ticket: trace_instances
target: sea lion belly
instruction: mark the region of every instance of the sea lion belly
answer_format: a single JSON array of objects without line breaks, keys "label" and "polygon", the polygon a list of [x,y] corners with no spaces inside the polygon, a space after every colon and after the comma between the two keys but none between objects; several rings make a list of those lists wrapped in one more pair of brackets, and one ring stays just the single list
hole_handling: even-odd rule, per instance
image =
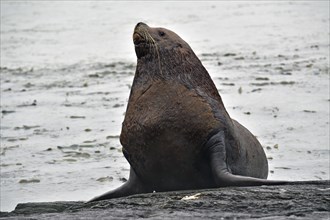
[{"label": "sea lion belly", "polygon": [[211,176],[207,161],[202,152],[203,145],[211,131],[218,125],[218,121],[214,117],[210,106],[195,92],[173,81],[163,81],[153,82],[145,91],[141,92],[132,93],[130,99],[122,129],[121,140],[125,155],[138,176],[144,181],[155,186],[160,190],[171,190],[171,188],[197,188],[202,186],[209,187]]}]

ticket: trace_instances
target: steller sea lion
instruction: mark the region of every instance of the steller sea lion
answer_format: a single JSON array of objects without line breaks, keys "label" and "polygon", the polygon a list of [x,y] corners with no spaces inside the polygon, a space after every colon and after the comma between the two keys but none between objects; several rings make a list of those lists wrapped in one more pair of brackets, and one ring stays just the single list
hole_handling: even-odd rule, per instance
[{"label": "steller sea lion", "polygon": [[120,187],[95,198],[90,201],[94,201],[126,196],[134,194],[164,191],[196,189],[230,186],[253,186],[262,185],[285,184],[285,181],[274,181],[266,180],[268,175],[268,161],[261,145],[253,134],[239,123],[231,118],[225,108],[217,89],[204,66],[187,43],[172,31],[162,28],[152,28],[143,23],[138,23],[134,29],[133,40],[137,57],[137,67],[120,136],[123,152],[131,166],[129,180]]}]

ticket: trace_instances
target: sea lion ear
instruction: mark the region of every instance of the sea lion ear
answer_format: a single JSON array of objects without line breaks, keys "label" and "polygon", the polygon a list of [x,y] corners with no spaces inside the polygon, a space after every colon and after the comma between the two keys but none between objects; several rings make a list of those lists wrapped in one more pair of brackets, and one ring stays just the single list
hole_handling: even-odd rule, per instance
[{"label": "sea lion ear", "polygon": [[181,43],[178,43],[177,42],[176,47],[181,48],[183,47]]}]

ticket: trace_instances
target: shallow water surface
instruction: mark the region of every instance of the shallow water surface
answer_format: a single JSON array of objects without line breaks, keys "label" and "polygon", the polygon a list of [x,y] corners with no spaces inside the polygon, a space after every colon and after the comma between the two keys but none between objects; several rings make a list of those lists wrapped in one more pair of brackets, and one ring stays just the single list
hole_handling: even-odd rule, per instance
[{"label": "shallow water surface", "polygon": [[293,2],[156,2],[125,2],[61,1],[47,2],[27,1],[23,2],[1,1],[1,211],[13,210],[17,203],[24,202],[67,200],[86,200],[118,186],[128,178],[129,166],[122,154],[119,136],[131,85],[134,76],[136,61],[132,37],[132,32],[136,23],[142,21],[152,26],[161,26],[173,30],[189,43],[210,73],[222,97],[229,114],[255,134],[263,145],[269,161],[270,170],[269,179],[295,180],[329,179],[329,1]]}]

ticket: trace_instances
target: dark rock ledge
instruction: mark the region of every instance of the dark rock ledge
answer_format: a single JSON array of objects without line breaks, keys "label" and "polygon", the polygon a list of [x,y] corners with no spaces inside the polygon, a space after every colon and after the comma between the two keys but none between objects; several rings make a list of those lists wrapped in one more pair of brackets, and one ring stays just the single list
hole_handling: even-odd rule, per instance
[{"label": "dark rock ledge", "polygon": [[0,213],[0,219],[113,219],[137,219],[141,218],[160,219],[265,219],[330,219],[330,180],[325,181],[314,181],[294,182],[288,185],[282,186],[240,187],[230,187],[224,188],[189,191],[182,191],[136,195],[128,197],[90,203],[86,203],[77,201],[67,202],[56,202],[30,203],[18,204],[15,210],[9,213],[5,212]]}]

